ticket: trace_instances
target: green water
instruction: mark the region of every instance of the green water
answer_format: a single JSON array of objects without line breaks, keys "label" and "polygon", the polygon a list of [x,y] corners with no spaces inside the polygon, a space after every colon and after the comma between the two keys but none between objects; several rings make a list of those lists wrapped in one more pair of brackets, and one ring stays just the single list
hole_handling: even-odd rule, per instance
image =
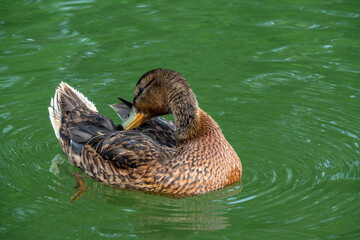
[{"label": "green water", "polygon": [[[0,188],[0,239],[267,239],[360,239],[360,2],[340,0],[328,1],[213,1],[137,1],[93,0],[83,1],[25,0],[21,1],[3,0],[0,4]],[[70,203],[69,199],[75,191],[76,182],[72,174],[78,170],[68,163],[54,135],[48,116],[47,108],[58,82],[65,81],[81,91],[96,104],[100,112],[117,120],[116,114],[107,105],[117,102],[116,95],[130,99],[134,85],[143,73],[155,67],[170,68],[180,72],[186,77],[197,96],[200,106],[218,122],[227,138],[240,156],[243,166],[242,182],[212,193],[192,198],[174,199],[137,192],[108,188],[86,177],[88,191],[80,200]]]}]

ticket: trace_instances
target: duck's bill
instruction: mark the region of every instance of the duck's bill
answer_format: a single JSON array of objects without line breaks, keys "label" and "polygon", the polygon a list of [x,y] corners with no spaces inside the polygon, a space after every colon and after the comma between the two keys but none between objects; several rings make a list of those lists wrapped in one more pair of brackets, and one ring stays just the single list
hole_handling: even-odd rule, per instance
[{"label": "duck's bill", "polygon": [[126,130],[128,130],[133,129],[138,127],[146,120],[143,114],[139,113],[136,113],[136,112],[133,106],[130,112],[130,114],[128,118],[122,123],[122,127]]}]

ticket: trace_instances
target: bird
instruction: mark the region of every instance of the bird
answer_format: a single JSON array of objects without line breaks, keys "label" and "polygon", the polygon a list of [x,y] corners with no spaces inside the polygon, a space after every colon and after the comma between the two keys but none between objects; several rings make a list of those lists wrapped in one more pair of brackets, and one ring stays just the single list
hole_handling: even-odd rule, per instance
[{"label": "bird", "polygon": [[[48,108],[50,120],[57,138],[64,152],[72,164],[79,168],[90,177],[106,185],[121,189],[131,189],[167,195],[188,197],[217,190],[241,180],[242,172],[242,165],[240,159],[235,151],[224,136],[218,124],[206,113],[200,108],[195,95],[186,79],[178,72],[168,69],[157,68],[149,71],[142,75],[135,86],[132,103],[120,97],[120,102],[110,105],[116,112],[123,122],[117,125],[109,118],[99,113],[95,105],[81,93],[66,83],[62,81],[57,88]],[[174,121],[169,120],[161,116],[172,113]]]}]

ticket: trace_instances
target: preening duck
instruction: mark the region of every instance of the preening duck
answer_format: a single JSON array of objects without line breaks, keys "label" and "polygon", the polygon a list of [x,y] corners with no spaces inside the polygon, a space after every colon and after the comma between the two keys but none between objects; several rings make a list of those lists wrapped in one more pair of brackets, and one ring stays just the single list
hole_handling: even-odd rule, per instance
[{"label": "preening duck", "polygon": [[[136,84],[132,103],[120,98],[121,102],[111,106],[118,114],[123,121],[122,125],[115,125],[112,120],[100,114],[93,103],[82,94],[67,84],[62,82],[56,90],[55,95],[51,100],[49,111],[50,119],[56,135],[64,152],[72,164],[80,168],[90,177],[107,185],[121,188],[132,189],[182,196],[189,196],[206,193],[241,180],[242,168],[239,157],[225,138],[217,123],[199,107],[195,96],[188,83],[182,75],[174,71],[166,69],[155,69],[144,74]],[[173,114],[174,122],[161,117],[167,114]]]}]

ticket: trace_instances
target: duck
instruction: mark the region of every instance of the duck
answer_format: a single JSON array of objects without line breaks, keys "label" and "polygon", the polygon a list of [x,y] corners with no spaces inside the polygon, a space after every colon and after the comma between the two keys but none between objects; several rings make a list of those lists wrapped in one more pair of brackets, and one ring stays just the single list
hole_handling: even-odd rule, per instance
[{"label": "duck", "polygon": [[[186,79],[179,73],[169,69],[158,68],[149,71],[142,75],[135,86],[132,103],[120,97],[120,102],[109,106],[114,109],[123,122],[117,125],[109,118],[99,113],[95,105],[81,93],[66,83],[62,81],[57,88],[48,108],[50,120],[57,138],[63,151],[71,163],[82,170],[89,177],[106,185],[122,189],[130,189],[174,196],[192,196],[217,190],[241,180],[242,168],[240,158],[224,136],[218,124],[206,113],[200,108],[195,95]],[[174,121],[169,120],[161,116],[172,114]]]}]

